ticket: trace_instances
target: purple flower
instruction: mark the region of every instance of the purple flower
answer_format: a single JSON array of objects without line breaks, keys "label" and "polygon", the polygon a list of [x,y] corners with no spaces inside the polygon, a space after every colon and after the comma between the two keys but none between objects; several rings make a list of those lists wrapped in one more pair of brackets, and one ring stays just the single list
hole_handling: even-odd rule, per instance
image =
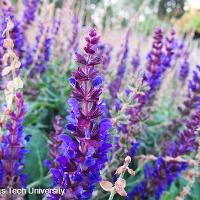
[{"label": "purple flower", "polygon": [[192,110],[198,108],[200,106],[199,102],[200,86],[200,70],[198,64],[196,67],[196,70],[193,71],[193,75],[192,80],[189,81],[188,89],[188,93],[186,99],[185,99],[183,107],[179,108],[179,112],[180,111],[182,116],[187,116],[191,111]]},{"label": "purple flower", "polygon": [[27,51],[26,60],[24,65],[28,68],[31,68],[30,76],[32,77],[37,76],[35,75],[39,73],[43,73],[47,70],[48,62],[50,58],[51,48],[52,42],[52,38],[50,35],[50,29],[48,28],[45,29],[44,25],[42,24],[40,24],[40,29],[39,33],[36,37],[34,48]]},{"label": "purple flower", "polygon": [[[72,88],[72,97],[68,102],[71,108],[71,112],[67,118],[69,122],[67,128],[70,133],[70,137],[66,135],[62,135],[62,143],[60,149],[60,154],[56,159],[56,167],[51,169],[51,173],[53,174],[54,187],[59,186],[67,190],[63,199],[89,199],[91,196],[97,182],[101,180],[100,171],[104,166],[104,164],[107,160],[107,153],[111,147],[110,142],[109,130],[112,126],[112,125],[109,119],[101,119],[102,113],[102,106],[99,100],[102,90],[101,86],[102,80],[95,68],[98,63],[94,62],[94,60],[99,60],[96,54],[99,40],[95,29],[91,29],[88,36],[86,38],[87,45],[84,47],[85,55],[80,54],[76,54],[76,59],[80,66],[72,74],[71,82]],[[57,197],[52,196],[52,199]]]},{"label": "purple flower", "polygon": [[163,57],[163,33],[161,29],[159,28],[158,28],[154,31],[153,40],[152,49],[150,53],[148,54],[147,59],[147,69],[142,80],[148,83],[150,89],[149,90],[146,96],[147,99],[150,99],[154,93],[154,91],[158,88],[160,84],[160,80],[163,70],[162,55]]},{"label": "purple flower", "polygon": [[125,39],[125,43],[122,47],[122,56],[120,62],[118,66],[117,73],[114,80],[110,83],[109,88],[110,94],[112,99],[111,100],[111,104],[114,104],[115,100],[120,89],[123,78],[125,73],[126,67],[126,63],[128,55],[129,49],[128,45],[129,41],[130,31],[129,29],[128,32],[127,31]]},{"label": "purple flower", "polygon": [[[143,199],[147,199],[153,197],[155,194],[155,199],[159,200],[163,192],[168,189],[171,184],[177,177],[181,175],[182,171],[188,169],[188,163],[184,162],[179,162],[175,160],[166,162],[161,156],[154,164],[151,169],[148,164],[146,165],[145,176],[143,180],[137,185],[133,189],[128,196],[132,196]],[[168,142],[165,146],[167,146],[165,150],[164,155],[168,156],[175,157],[181,156],[189,153],[197,151],[198,147],[198,144],[196,140],[197,133],[197,129],[200,123],[200,111],[198,108],[196,111],[186,123],[185,125],[185,129],[177,134],[177,138],[173,141]]]},{"label": "purple flower", "polygon": [[137,142],[132,142],[131,145],[131,147],[129,151],[129,155],[132,157],[134,157],[136,154],[141,143],[141,141],[139,140],[135,141]]},{"label": "purple flower", "polygon": [[189,74],[189,72],[190,66],[188,61],[189,57],[189,53],[186,49],[183,54],[184,58],[183,62],[180,67],[179,75],[179,79],[183,82],[185,81]]},{"label": "purple flower", "polygon": [[4,188],[10,187],[17,188],[25,187],[25,182],[26,175],[22,175],[22,171],[24,163],[24,156],[27,151],[25,148],[25,146],[28,140],[28,137],[25,137],[23,132],[23,128],[22,124],[25,112],[25,109],[23,95],[20,91],[16,95],[15,101],[16,111],[12,111],[8,114],[10,119],[7,124],[6,129],[7,127],[7,132],[3,137],[0,147],[0,160],[1,170],[3,175],[1,179],[0,186]]},{"label": "purple flower", "polygon": [[73,54],[75,54],[73,53],[77,51],[79,44],[79,20],[78,16],[74,15],[72,18],[71,22],[72,24],[72,33],[71,38],[68,39],[68,45],[67,49],[70,53],[70,62],[72,57]]},{"label": "purple flower", "polygon": [[56,163],[55,162],[56,157],[59,155],[59,148],[62,142],[60,136],[64,133],[63,124],[63,120],[61,116],[57,115],[53,121],[53,125],[54,131],[51,132],[50,137],[50,142],[48,146],[49,146],[50,152],[50,156],[52,160],[47,160],[46,163],[48,167],[55,167]]},{"label": "purple flower", "polygon": [[182,171],[187,169],[188,165],[187,163],[183,162],[171,161],[166,163],[163,159],[164,158],[160,157],[156,161],[152,167],[148,164],[146,164],[144,179],[132,189],[132,190],[128,195],[127,199],[128,199],[132,200],[134,196],[135,199],[149,200],[149,199],[154,197],[155,200],[159,200],[161,197],[164,191],[168,189],[171,184],[176,178],[180,176]]},{"label": "purple flower", "polygon": [[103,43],[99,45],[98,48],[99,49],[98,56],[99,57],[103,60],[102,61],[99,67],[100,71],[104,74],[105,74],[109,67],[111,59],[111,53],[113,49],[112,45],[110,44],[103,44]]},{"label": "purple flower", "polygon": [[133,71],[133,73],[137,70],[140,65],[141,62],[140,57],[140,48],[138,48],[140,47],[136,48],[133,56],[131,62],[132,67]]},{"label": "purple flower", "polygon": [[23,11],[22,25],[25,30],[29,25],[31,25],[35,18],[35,15],[39,4],[39,0],[25,0],[24,5],[25,3],[24,13]]},{"label": "purple flower", "polygon": [[162,59],[164,60],[162,61],[165,68],[168,67],[172,66],[171,65],[171,61],[172,61],[175,49],[175,40],[174,35],[175,37],[175,31],[172,29],[170,32],[170,34],[167,38],[166,36],[166,40],[164,44],[165,46],[165,54],[164,54]]},{"label": "purple flower", "polygon": [[198,129],[200,122],[200,109],[196,109],[198,110],[193,114],[191,115],[190,120],[188,120],[185,124],[185,130],[178,132],[177,137],[177,139],[171,142],[166,143],[166,154],[172,156],[172,157],[176,157],[180,155],[183,155],[190,152],[195,151],[197,150],[198,146],[196,139],[196,135],[197,131],[196,130]]}]

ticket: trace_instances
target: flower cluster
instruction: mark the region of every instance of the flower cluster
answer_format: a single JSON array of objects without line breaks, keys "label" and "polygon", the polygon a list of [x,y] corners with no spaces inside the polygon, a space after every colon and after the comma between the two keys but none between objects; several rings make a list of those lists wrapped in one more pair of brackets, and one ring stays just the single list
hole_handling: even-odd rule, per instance
[{"label": "flower cluster", "polygon": [[155,90],[160,84],[160,80],[163,69],[162,65],[163,47],[163,33],[161,29],[159,28],[158,28],[154,31],[153,40],[152,49],[147,58],[147,69],[144,75],[144,82],[145,80],[148,84],[150,88],[148,93],[147,94],[147,98],[150,98]]},{"label": "flower cluster", "polygon": [[181,81],[182,82],[184,82],[188,76],[189,74],[190,66],[188,61],[189,57],[189,52],[186,50],[184,50],[183,57],[184,55],[184,59],[183,62],[180,67],[179,78]]},{"label": "flower cluster", "polygon": [[59,149],[61,145],[62,141],[61,142],[60,136],[64,133],[63,124],[63,120],[61,116],[57,115],[53,121],[53,125],[54,131],[51,132],[50,137],[50,141],[48,147],[49,145],[50,154],[50,158],[51,156],[52,161],[48,160],[46,160],[45,164],[48,168],[55,167],[55,160],[59,154]]},{"label": "flower cluster", "polygon": [[126,34],[124,46],[123,44],[122,48],[122,52],[119,54],[123,53],[122,54],[119,65],[118,66],[117,72],[114,80],[110,83],[109,88],[110,93],[112,101],[110,102],[113,103],[114,103],[121,86],[123,78],[125,73],[126,67],[127,58],[129,49],[128,45],[129,43],[130,30],[128,30]]},{"label": "flower cluster", "polygon": [[71,51],[70,60],[71,58],[74,53],[75,51],[76,53],[79,43],[79,39],[78,41],[79,35],[79,20],[78,16],[74,15],[71,20],[72,26],[73,26],[72,29],[72,33],[71,38],[68,39],[69,43],[68,41],[68,45],[67,50],[70,51]]},{"label": "flower cluster", "polygon": [[134,74],[140,65],[141,61],[140,54],[140,50],[139,45],[135,50],[133,57],[132,55],[131,65],[132,65],[133,72]]},{"label": "flower cluster", "polygon": [[26,175],[22,175],[23,164],[24,160],[24,155],[27,151],[25,148],[26,143],[29,137],[25,137],[23,133],[23,129],[22,124],[25,112],[25,109],[23,95],[21,92],[17,92],[15,100],[16,111],[10,111],[9,115],[9,119],[6,126],[7,132],[3,137],[0,147],[1,156],[0,157],[0,163],[2,167],[3,175],[3,179],[1,183],[0,184],[1,188],[5,188],[9,187],[20,188],[26,184],[24,182]]},{"label": "flower cluster", "polygon": [[[91,196],[97,182],[101,180],[100,175],[100,171],[104,166],[104,164],[107,160],[107,153],[110,147],[111,148],[108,130],[112,127],[111,123],[109,119],[99,119],[102,115],[102,109],[99,100],[102,91],[101,87],[102,79],[94,67],[100,63],[100,58],[96,56],[97,47],[99,40],[95,29],[91,29],[89,32],[89,36],[85,37],[87,43],[84,49],[86,56],[76,53],[76,59],[80,66],[72,74],[72,78],[69,79],[72,86],[72,97],[68,102],[72,109],[69,116],[67,118],[69,122],[67,128],[71,133],[71,137],[64,135],[61,136],[62,140],[60,155],[56,159],[57,167],[52,169],[51,170],[55,187],[61,187],[66,189],[65,198],[80,199],[89,199]],[[53,195],[50,199],[57,199]]]},{"label": "flower cluster", "polygon": [[163,58],[163,64],[165,67],[169,67],[171,66],[171,62],[173,58],[175,46],[175,32],[173,28],[170,32],[170,34],[167,38],[166,36],[165,49],[165,55],[164,53],[162,60]]},{"label": "flower cluster", "polygon": [[137,199],[142,199],[147,200],[151,197],[155,197],[155,200],[159,200],[160,199],[163,192],[168,189],[168,188],[173,181],[180,175],[182,171],[187,169],[188,165],[186,162],[179,162],[175,161],[165,162],[161,156],[160,158],[156,160],[156,161],[152,167],[148,164],[146,164],[144,175],[144,179],[132,189],[132,191],[128,194],[128,198],[126,198],[131,200],[133,196]]},{"label": "flower cluster", "polygon": [[113,49],[112,45],[107,43],[103,44],[103,43],[99,45],[98,50],[99,48],[98,56],[102,58],[102,62],[100,66],[99,67],[99,71],[100,69],[101,73],[104,73],[104,75],[107,71],[109,67],[109,65],[111,61],[111,53]]},{"label": "flower cluster", "polygon": [[24,30],[25,28],[26,30],[28,26],[31,25],[35,18],[35,15],[39,4],[39,0],[25,0],[25,5],[22,21]]},{"label": "flower cluster", "polygon": [[[24,162],[24,155],[27,151],[25,148],[26,143],[29,139],[29,136],[25,136],[23,132],[23,127],[22,125],[25,113],[25,108],[23,94],[19,90],[23,87],[23,83],[16,71],[21,65],[19,59],[14,52],[14,43],[9,35],[14,27],[14,23],[12,22],[10,18],[7,18],[7,23],[6,28],[3,33],[3,37],[6,37],[3,44],[6,51],[3,57],[3,62],[5,66],[2,72],[2,77],[11,74],[12,80],[9,80],[4,91],[6,103],[5,107],[5,112],[1,121],[2,127],[8,131],[5,134],[1,135],[0,154],[0,171],[1,169],[0,186],[2,188],[6,188],[10,187],[17,188],[25,187],[25,177],[27,176],[22,174]],[[8,194],[7,199],[16,199],[16,194]]]},{"label": "flower cluster", "polygon": [[32,77],[36,76],[36,74],[41,73],[41,74],[45,72],[47,68],[48,60],[49,62],[51,49],[52,40],[50,32],[49,26],[44,26],[43,22],[42,24],[41,22],[39,29],[40,27],[39,33],[36,37],[36,40],[34,48],[29,52],[27,52],[25,59],[26,61],[24,65],[27,67],[29,67],[30,75]]},{"label": "flower cluster", "polygon": [[[147,199],[150,197],[155,195],[155,199],[160,199],[163,192],[168,189],[171,184],[177,177],[181,175],[182,171],[186,170],[188,167],[188,162],[181,159],[177,159],[166,161],[162,156],[154,163],[153,167],[150,167],[149,164],[146,165],[145,176],[143,180],[139,184],[135,186],[130,194],[130,198],[132,194],[133,195],[141,198],[142,199]],[[186,128],[182,132],[178,133],[176,141],[169,142],[166,146],[166,150],[164,154],[171,156],[175,158],[194,151],[194,152],[198,150],[198,144],[196,140],[196,133],[200,123],[200,110],[197,110],[195,114],[192,115],[190,120],[186,122]]]},{"label": "flower cluster", "polygon": [[191,115],[190,120],[188,120],[185,124],[186,128],[184,131],[180,132],[178,132],[176,140],[171,142],[168,144],[166,144],[166,148],[167,150],[166,154],[174,157],[188,153],[192,151],[196,151],[198,148],[198,143],[196,142],[197,130],[199,126],[200,122],[200,111],[198,108],[195,113]]}]

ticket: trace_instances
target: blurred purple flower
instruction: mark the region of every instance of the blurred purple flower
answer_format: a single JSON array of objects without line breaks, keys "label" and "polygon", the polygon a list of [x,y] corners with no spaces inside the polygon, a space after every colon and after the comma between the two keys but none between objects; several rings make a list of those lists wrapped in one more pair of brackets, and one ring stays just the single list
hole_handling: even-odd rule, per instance
[{"label": "blurred purple flower", "polygon": [[134,54],[131,61],[131,64],[133,68],[131,69],[133,69],[133,73],[135,73],[135,72],[138,68],[139,67],[141,62],[140,57],[140,48],[138,43],[138,46],[135,50]]},{"label": "blurred purple flower", "polygon": [[188,75],[189,75],[190,65],[188,61],[189,57],[189,53],[186,49],[183,54],[183,62],[180,67],[179,75],[179,79],[183,82],[187,79]]},{"label": "blurred purple flower", "polygon": [[38,0],[25,0],[24,3],[25,8],[24,9],[22,21],[22,25],[24,29],[27,29],[28,26],[32,24],[35,18],[35,15],[40,1]]},{"label": "blurred purple flower", "polygon": [[128,43],[129,45],[130,30],[128,30],[126,34],[124,46],[122,47],[123,49],[122,53],[122,57],[118,66],[117,73],[113,81],[110,83],[109,88],[110,93],[111,97],[111,104],[114,104],[115,100],[120,89],[121,85],[126,69],[126,64],[129,50]]},{"label": "blurred purple flower", "polygon": [[45,163],[45,165],[46,163],[48,168],[55,167],[56,163],[55,164],[55,160],[59,154],[59,148],[62,142],[60,136],[64,133],[63,124],[63,120],[61,116],[57,115],[53,121],[53,125],[54,131],[51,132],[50,137],[50,143],[48,144],[50,153],[51,160],[47,160]]}]

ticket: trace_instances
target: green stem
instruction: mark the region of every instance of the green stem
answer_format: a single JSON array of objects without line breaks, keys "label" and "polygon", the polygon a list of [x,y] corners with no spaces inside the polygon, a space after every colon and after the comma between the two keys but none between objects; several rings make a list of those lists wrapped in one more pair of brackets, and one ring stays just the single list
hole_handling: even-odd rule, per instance
[{"label": "green stem", "polygon": [[34,182],[29,184],[27,187],[28,189],[31,188],[35,187],[35,186],[39,185],[44,181],[50,179],[52,176],[52,174],[50,174]]},{"label": "green stem", "polygon": [[110,196],[108,200],[113,200],[115,193],[116,195],[115,189],[113,189],[110,194]]}]

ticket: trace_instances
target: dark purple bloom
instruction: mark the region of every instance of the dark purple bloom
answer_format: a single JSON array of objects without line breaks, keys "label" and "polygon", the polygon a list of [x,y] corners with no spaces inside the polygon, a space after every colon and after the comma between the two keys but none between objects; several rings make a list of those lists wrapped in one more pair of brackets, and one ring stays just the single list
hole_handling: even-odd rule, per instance
[{"label": "dark purple bloom", "polygon": [[[96,55],[99,38],[96,33],[96,29],[91,29],[86,39],[87,43],[84,49],[86,57],[84,59],[82,55],[78,54],[77,62],[81,65],[72,74],[71,82],[72,88],[72,97],[68,102],[71,108],[71,112],[67,117],[68,123],[67,128],[70,133],[70,136],[62,135],[62,143],[60,149],[60,154],[56,159],[56,167],[51,169],[51,173],[53,174],[54,187],[59,186],[67,190],[64,197],[53,196],[49,199],[71,199],[89,199],[91,196],[97,182],[101,180],[100,171],[104,166],[104,164],[107,160],[107,153],[111,147],[110,142],[109,130],[112,126],[112,125],[109,119],[100,119],[102,115],[102,105],[99,100],[102,90],[101,86],[102,80],[95,68],[96,63],[91,64],[92,60],[97,60],[97,55]],[[86,59],[86,63],[82,62]]]},{"label": "dark purple bloom", "polygon": [[137,142],[132,142],[131,145],[131,147],[129,151],[129,155],[132,157],[134,157],[136,154],[141,143],[141,141],[139,140],[135,141]]},{"label": "dark purple bloom", "polygon": [[26,175],[22,175],[22,171],[24,163],[24,156],[27,151],[25,148],[25,146],[27,142],[27,137],[24,136],[22,123],[24,118],[25,110],[23,95],[20,91],[16,95],[15,101],[16,111],[12,111],[8,114],[10,119],[7,124],[6,129],[7,127],[7,132],[3,137],[2,141],[0,145],[0,160],[1,170],[3,175],[1,180],[0,185],[1,188],[5,188],[9,187],[18,188],[25,187],[25,182]]}]

